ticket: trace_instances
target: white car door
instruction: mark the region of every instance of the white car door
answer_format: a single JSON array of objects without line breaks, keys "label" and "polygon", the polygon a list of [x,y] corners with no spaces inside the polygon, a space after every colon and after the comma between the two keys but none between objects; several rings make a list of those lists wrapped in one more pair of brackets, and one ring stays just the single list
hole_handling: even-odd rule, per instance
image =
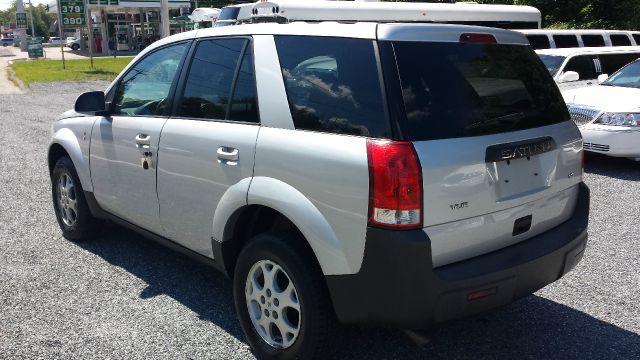
[{"label": "white car door", "polygon": [[164,229],[164,236],[206,256],[212,256],[211,242],[213,215],[220,200],[230,186],[236,186],[246,192],[253,173],[255,147],[259,126],[251,42],[249,38],[216,38],[199,40],[185,77],[178,86],[177,96],[178,100],[174,107],[174,116],[167,121],[162,131],[159,149],[158,176],[158,194],[161,222]]},{"label": "white car door", "polygon": [[96,122],[91,135],[90,156],[90,166],[95,198],[103,209],[127,221],[154,232],[159,232],[159,212],[156,186],[157,152],[161,130],[167,119],[171,96],[183,58],[189,46],[189,42],[183,42],[158,49],[149,54],[128,70],[116,86],[112,104],[112,114]]}]

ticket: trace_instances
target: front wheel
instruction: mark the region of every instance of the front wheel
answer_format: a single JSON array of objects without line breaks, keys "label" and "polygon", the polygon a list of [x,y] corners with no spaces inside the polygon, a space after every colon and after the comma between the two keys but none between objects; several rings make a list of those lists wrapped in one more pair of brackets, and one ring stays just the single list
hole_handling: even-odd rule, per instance
[{"label": "front wheel", "polygon": [[245,247],[239,256],[234,275],[234,300],[240,322],[249,344],[259,359],[305,359],[328,358],[328,344],[331,337],[329,332],[334,319],[325,285],[319,267],[310,265],[316,260],[309,258],[309,252],[297,246],[290,235],[260,234]]},{"label": "front wheel", "polygon": [[79,47],[81,47],[77,44],[73,44],[71,48],[73,48],[71,49],[75,51],[79,50]]},{"label": "front wheel", "polygon": [[65,156],[58,160],[52,172],[51,176],[53,205],[58,223],[62,231],[64,237],[70,240],[77,241],[86,240],[91,237],[97,232],[99,224],[97,220],[92,216],[85,199],[83,190],[74,166],[70,158]]}]

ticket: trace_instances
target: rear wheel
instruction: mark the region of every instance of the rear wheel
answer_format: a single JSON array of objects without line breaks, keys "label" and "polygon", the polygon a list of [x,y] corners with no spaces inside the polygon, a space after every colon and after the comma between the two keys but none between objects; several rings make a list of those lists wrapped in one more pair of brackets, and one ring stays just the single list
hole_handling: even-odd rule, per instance
[{"label": "rear wheel", "polygon": [[333,315],[321,273],[317,267],[308,265],[313,261],[308,256],[308,252],[295,245],[292,235],[267,234],[257,235],[240,254],[234,274],[234,296],[235,304],[242,328],[250,345],[258,358],[271,359],[303,359],[326,358],[330,337],[329,330],[333,322]]},{"label": "rear wheel", "polygon": [[78,50],[80,46],[77,44],[72,44],[72,50],[76,51]]},{"label": "rear wheel", "polygon": [[85,240],[91,237],[97,232],[99,225],[98,221],[92,216],[85,199],[83,190],[75,169],[71,160],[66,156],[59,159],[56,164],[51,175],[52,187],[52,199],[56,217],[64,237],[70,240],[77,241]]}]

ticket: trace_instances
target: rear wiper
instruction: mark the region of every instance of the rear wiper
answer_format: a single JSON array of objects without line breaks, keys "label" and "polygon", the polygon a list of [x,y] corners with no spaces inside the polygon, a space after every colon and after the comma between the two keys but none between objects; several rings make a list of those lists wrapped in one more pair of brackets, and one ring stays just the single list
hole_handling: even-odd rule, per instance
[{"label": "rear wiper", "polygon": [[498,123],[508,121],[517,121],[523,119],[526,115],[522,112],[513,113],[493,118],[483,121],[478,122],[468,125],[468,128],[475,128],[487,126]]}]

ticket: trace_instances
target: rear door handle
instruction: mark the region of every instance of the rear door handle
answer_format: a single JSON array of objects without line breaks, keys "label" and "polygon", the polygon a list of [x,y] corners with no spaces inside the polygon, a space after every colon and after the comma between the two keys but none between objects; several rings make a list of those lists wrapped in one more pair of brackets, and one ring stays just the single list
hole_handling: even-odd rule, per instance
[{"label": "rear door handle", "polygon": [[234,148],[222,146],[217,149],[217,153],[218,159],[229,161],[238,161],[239,157],[239,150]]},{"label": "rear door handle", "polygon": [[136,147],[144,149],[148,149],[150,145],[150,136],[146,134],[140,133],[135,136]]}]

